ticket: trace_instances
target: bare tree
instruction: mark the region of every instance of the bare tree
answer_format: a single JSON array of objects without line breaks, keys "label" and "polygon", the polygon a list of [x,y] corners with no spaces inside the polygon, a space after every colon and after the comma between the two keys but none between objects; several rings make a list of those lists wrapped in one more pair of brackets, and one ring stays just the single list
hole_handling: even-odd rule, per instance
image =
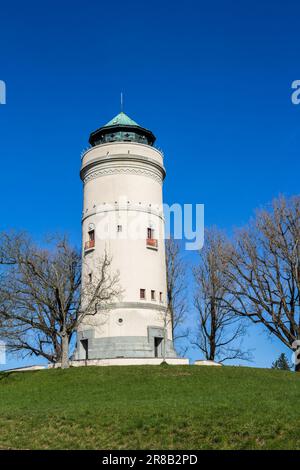
[{"label": "bare tree", "polygon": [[186,266],[181,253],[179,243],[171,238],[166,240],[165,246],[166,248],[166,261],[167,283],[167,310],[165,314],[165,323],[167,324],[171,323],[173,339],[174,342],[184,338],[187,338],[189,334],[188,328],[184,328],[184,323],[186,319],[187,309],[187,299],[186,276]]},{"label": "bare tree", "polygon": [[118,275],[110,276],[109,271],[111,261],[106,253],[100,261],[92,282],[82,282],[81,273],[82,264],[80,252],[69,245],[68,241],[64,238],[48,241],[47,248],[41,248],[35,245],[26,234],[12,234],[2,233],[0,237],[0,264],[2,268],[0,280],[0,316],[3,334],[5,334],[7,345],[10,350],[43,357],[53,363],[60,363],[64,369],[69,366],[69,345],[76,330],[85,317],[94,315],[119,295]]},{"label": "bare tree", "polygon": [[194,303],[198,316],[198,329],[197,334],[192,343],[201,350],[207,360],[222,362],[233,359],[250,360],[251,357],[249,351],[242,351],[241,337],[245,334],[245,326],[241,320],[234,312],[231,308],[232,297],[228,292],[228,284],[226,280],[226,274],[231,254],[230,245],[225,236],[214,228],[206,231],[204,248],[200,252],[200,258],[198,266],[193,270],[196,289],[194,297]]},{"label": "bare tree", "polygon": [[[296,342],[300,340],[300,204],[300,196],[288,199],[281,197],[274,200],[269,210],[264,209],[257,212],[255,219],[244,229],[238,233],[235,246],[232,250],[233,255],[230,262],[230,268],[228,272],[228,289],[235,300],[231,305],[237,314],[247,317],[254,323],[262,323],[269,333],[277,338],[290,349],[299,349]],[[300,372],[299,357],[295,369]]]}]

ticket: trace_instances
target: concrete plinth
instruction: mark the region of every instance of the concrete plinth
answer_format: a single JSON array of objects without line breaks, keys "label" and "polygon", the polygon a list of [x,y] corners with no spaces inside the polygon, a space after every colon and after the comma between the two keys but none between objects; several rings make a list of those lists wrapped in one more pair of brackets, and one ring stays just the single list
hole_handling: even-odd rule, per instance
[{"label": "concrete plinth", "polygon": [[222,364],[214,361],[206,360],[199,360],[195,361],[194,365],[201,366],[220,366],[218,367],[222,366]]},{"label": "concrete plinth", "polygon": [[[143,365],[159,365],[164,361],[161,357],[159,358],[123,358],[101,359],[79,360],[75,360],[70,362],[70,366],[74,367],[93,366],[120,366]],[[189,365],[189,359],[185,358],[166,358],[166,363],[170,365]],[[60,363],[52,367],[60,367]]]}]

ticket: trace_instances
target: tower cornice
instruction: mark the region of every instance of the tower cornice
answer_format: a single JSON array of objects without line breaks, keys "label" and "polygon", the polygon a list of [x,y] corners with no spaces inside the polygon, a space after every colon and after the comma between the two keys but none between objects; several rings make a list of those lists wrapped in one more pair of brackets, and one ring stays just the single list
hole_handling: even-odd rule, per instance
[{"label": "tower cornice", "polygon": [[161,180],[163,181],[166,175],[165,167],[152,158],[139,155],[130,154],[126,155],[122,154],[116,154],[109,156],[100,156],[94,158],[90,160],[85,164],[82,165],[80,172],[80,176],[83,182],[84,182],[88,173],[93,170],[97,168],[104,167],[111,167],[115,163],[126,163],[126,162],[130,163],[132,169],[132,163],[136,164],[142,164],[143,168],[151,167],[155,170],[159,172],[161,176]]}]

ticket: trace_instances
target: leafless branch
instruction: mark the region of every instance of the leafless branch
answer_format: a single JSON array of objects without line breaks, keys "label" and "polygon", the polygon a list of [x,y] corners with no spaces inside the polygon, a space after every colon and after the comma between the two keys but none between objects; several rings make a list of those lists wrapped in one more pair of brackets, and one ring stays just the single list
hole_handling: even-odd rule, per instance
[{"label": "leafless branch", "polygon": [[93,315],[102,309],[119,294],[118,276],[110,274],[111,261],[106,252],[98,262],[97,268],[92,283],[82,282],[82,268],[81,253],[70,245],[65,237],[47,241],[46,248],[38,247],[25,233],[1,233],[0,238],[0,333],[5,339],[10,350],[42,356],[51,362],[61,362],[68,366],[69,352],[69,344],[76,330],[85,317]]},{"label": "leafless branch", "polygon": [[223,362],[231,359],[250,360],[251,356],[249,351],[243,351],[241,340],[245,333],[245,326],[240,317],[235,314],[231,307],[232,297],[229,291],[229,285],[226,279],[226,273],[230,261],[231,251],[229,243],[224,235],[215,229],[206,230],[205,243],[204,247],[200,253],[199,265],[193,270],[196,289],[194,297],[194,303],[198,316],[198,325],[196,337],[192,340],[192,344],[201,350],[207,360]]}]

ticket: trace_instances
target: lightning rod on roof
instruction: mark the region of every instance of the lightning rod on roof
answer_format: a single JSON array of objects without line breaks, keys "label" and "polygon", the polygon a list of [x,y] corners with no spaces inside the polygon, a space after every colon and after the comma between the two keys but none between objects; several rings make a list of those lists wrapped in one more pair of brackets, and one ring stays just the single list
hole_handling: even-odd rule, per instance
[{"label": "lightning rod on roof", "polygon": [[121,112],[123,112],[123,92],[121,92],[120,97],[120,102]]}]

